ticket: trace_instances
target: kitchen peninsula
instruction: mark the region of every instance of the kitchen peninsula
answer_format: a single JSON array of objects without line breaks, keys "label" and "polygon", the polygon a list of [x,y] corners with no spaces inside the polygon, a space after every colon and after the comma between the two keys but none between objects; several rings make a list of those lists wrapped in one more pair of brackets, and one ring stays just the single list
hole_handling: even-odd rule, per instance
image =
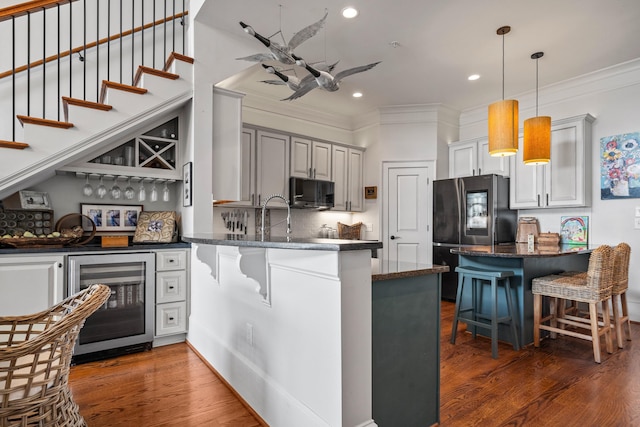
[{"label": "kitchen peninsula", "polygon": [[[533,343],[533,307],[532,282],[534,278],[566,271],[587,271],[589,255],[596,246],[590,245],[561,245],[552,248],[540,247],[536,245],[532,251],[528,250],[527,244],[516,244],[514,245],[475,246],[463,246],[450,250],[454,254],[459,255],[459,266],[474,266],[489,269],[493,268],[513,271],[515,275],[511,280],[511,289],[516,302],[518,313],[519,340],[522,345]],[[498,315],[503,317],[508,312],[504,295],[499,292]],[[501,324],[498,331],[499,339],[510,342],[510,333],[507,325]],[[471,298],[470,287],[466,287],[463,297],[464,304],[470,304]],[[489,293],[485,292],[483,297],[489,305]],[[481,328],[476,333],[483,335],[487,333]]]},{"label": "kitchen peninsula", "polygon": [[192,292],[188,342],[209,364],[215,368],[269,425],[286,426],[376,426],[372,417],[371,260],[372,250],[383,247],[381,242],[326,239],[307,239],[272,237],[264,241],[258,236],[238,236],[206,233],[182,236],[183,241],[192,242]]},{"label": "kitchen peninsula", "polygon": [[[305,239],[278,237],[263,240],[258,237],[208,234],[182,236],[193,245],[193,269],[205,268],[212,279],[206,284],[194,282],[188,342],[229,382],[269,425],[288,426],[388,426],[398,419],[415,421],[405,425],[430,425],[438,421],[439,397],[439,317],[440,273],[449,270],[446,266],[406,266],[410,271],[399,272],[371,271],[371,251],[382,247],[381,242],[327,239]],[[399,382],[396,373],[412,380]],[[394,409],[401,418],[394,417]]]}]

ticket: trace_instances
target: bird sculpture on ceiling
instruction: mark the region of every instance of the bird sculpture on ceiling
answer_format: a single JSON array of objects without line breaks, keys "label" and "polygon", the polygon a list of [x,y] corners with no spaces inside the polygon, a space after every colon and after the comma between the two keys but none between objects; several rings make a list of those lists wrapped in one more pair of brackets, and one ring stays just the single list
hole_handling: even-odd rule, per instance
[{"label": "bird sculpture on ceiling", "polygon": [[[294,92],[298,90],[303,86],[308,85],[313,85],[318,86],[312,74],[308,74],[300,80],[297,76],[288,75],[281,72],[273,66],[265,64],[261,64],[267,73],[276,75],[280,80],[262,80],[263,83],[275,85],[285,85]],[[338,61],[333,64],[327,65],[325,63],[317,64],[316,67],[320,70],[326,71],[330,73],[335,67],[339,61]]]},{"label": "bird sculpture on ceiling", "polygon": [[381,61],[340,71],[334,76],[329,72],[320,70],[309,65],[300,57],[292,53],[292,57],[296,60],[297,65],[305,68],[313,78],[313,80],[305,80],[306,77],[299,82],[298,87],[291,95],[283,100],[293,100],[303,96],[315,88],[319,88],[331,92],[338,91],[341,80],[351,75],[369,70],[378,65]]},{"label": "bird sculpture on ceiling", "polygon": [[286,45],[281,45],[259,34],[250,26],[241,21],[240,24],[244,31],[257,39],[267,47],[271,51],[267,54],[260,53],[236,59],[240,60],[244,60],[256,62],[262,62],[272,60],[276,60],[284,64],[290,65],[295,64],[295,60],[292,56],[293,50],[305,41],[316,35],[323,26],[328,14],[327,11],[322,19],[306,27],[294,34],[294,35]]}]

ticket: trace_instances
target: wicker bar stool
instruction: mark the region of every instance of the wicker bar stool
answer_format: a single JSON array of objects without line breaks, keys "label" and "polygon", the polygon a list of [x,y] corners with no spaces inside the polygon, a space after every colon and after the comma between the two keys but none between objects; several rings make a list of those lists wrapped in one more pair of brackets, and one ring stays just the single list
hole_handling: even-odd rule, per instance
[{"label": "wicker bar stool", "polygon": [[[615,256],[613,278],[612,296],[613,320],[618,348],[623,348],[626,334],[626,340],[631,340],[631,333],[630,322],[627,305],[626,292],[628,288],[628,280],[630,257],[631,248],[627,243],[621,242],[614,249]],[[627,328],[622,328],[625,323]]]},{"label": "wicker bar stool", "polygon": [[[514,275],[514,271],[502,270],[491,270],[470,266],[459,266],[454,269],[460,275],[450,342],[455,345],[458,321],[460,320],[472,326],[485,328],[491,330],[492,356],[496,360],[498,356],[498,327],[500,323],[508,324],[511,330],[513,347],[516,351],[520,349],[518,335],[516,308],[512,298],[510,278]],[[485,282],[490,282],[491,290],[491,314],[482,313],[482,288]],[[497,290],[499,283],[503,285],[508,312],[506,316],[498,317],[498,294]],[[472,303],[470,307],[462,308],[462,301],[463,289],[468,278],[471,282],[472,290]],[[467,312],[471,312],[471,319],[460,315]],[[476,335],[474,327],[473,332],[474,339]]]},{"label": "wicker bar stool", "polygon": [[[611,303],[612,307],[613,319],[611,326],[615,331],[618,348],[624,348],[624,340],[631,340],[630,319],[628,313],[628,309],[626,297],[626,292],[628,288],[628,279],[631,247],[623,241],[613,248],[614,254],[613,278]],[[563,276],[572,276],[586,281],[586,272],[572,272],[559,273]],[[577,311],[577,306],[572,306],[570,310]],[[564,304],[559,307],[564,309]],[[622,327],[626,324],[626,328]]]},{"label": "wicker bar stool", "polygon": [[[605,335],[606,351],[612,354],[613,348],[611,334],[609,304],[613,283],[613,274],[614,258],[613,249],[606,245],[602,245],[593,251],[590,256],[588,268],[586,275],[579,274],[573,275],[551,275],[533,279],[532,290],[534,297],[534,347],[540,347],[540,331],[545,330],[551,332],[551,337],[555,338],[556,333],[592,341],[593,345],[594,359],[597,363],[601,363],[600,344],[600,336]],[[587,319],[576,314],[569,314],[563,310],[565,300],[588,303],[589,311]],[[550,298],[549,315],[542,317],[543,312],[542,299],[544,295]],[[603,323],[598,322],[597,303],[601,303],[602,309]],[[567,329],[566,326],[588,329],[590,333],[583,333],[573,330]]]},{"label": "wicker bar stool", "polygon": [[5,427],[32,426],[47,427],[74,426],[87,426],[68,388],[68,380],[72,353],[79,332],[88,316],[105,303],[110,295],[110,287],[103,285],[93,285],[88,288],[68,298],[47,310],[30,315],[20,316],[0,317],[0,426]]}]

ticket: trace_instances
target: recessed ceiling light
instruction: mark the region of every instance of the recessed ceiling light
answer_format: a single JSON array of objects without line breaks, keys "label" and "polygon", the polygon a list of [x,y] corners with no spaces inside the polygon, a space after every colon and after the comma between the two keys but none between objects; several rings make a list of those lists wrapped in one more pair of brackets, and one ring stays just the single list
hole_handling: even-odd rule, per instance
[{"label": "recessed ceiling light", "polygon": [[349,19],[354,18],[358,15],[358,10],[353,7],[349,6],[342,9],[342,16]]},{"label": "recessed ceiling light", "polygon": [[351,95],[355,98],[359,98],[363,96],[364,95],[360,92],[355,92]]},{"label": "recessed ceiling light", "polygon": [[469,82],[470,81],[474,81],[479,79],[480,77],[480,75],[478,74],[473,74],[468,77]]}]

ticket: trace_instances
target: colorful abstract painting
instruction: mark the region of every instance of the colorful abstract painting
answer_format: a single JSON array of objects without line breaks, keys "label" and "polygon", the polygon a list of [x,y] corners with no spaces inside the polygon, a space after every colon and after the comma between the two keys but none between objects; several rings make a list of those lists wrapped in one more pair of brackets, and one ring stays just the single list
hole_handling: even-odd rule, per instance
[{"label": "colorful abstract painting", "polygon": [[640,198],[640,132],[636,132],[601,138],[601,199]]},{"label": "colorful abstract painting", "polygon": [[577,217],[562,216],[561,219],[560,235],[562,244],[588,244],[588,234],[589,216],[575,216]]}]

